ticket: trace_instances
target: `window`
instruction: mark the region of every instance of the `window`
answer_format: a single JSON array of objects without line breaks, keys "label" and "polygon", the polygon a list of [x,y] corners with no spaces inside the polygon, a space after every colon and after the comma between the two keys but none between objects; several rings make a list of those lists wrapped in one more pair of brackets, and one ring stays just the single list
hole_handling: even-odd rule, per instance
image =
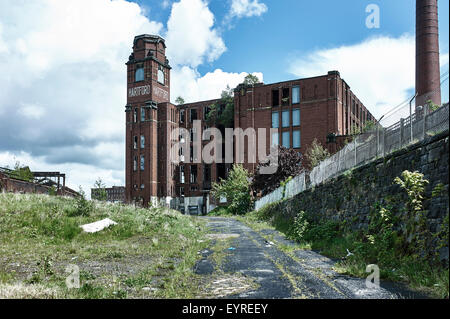
[{"label": "window", "polygon": [[292,89],[292,104],[295,104],[300,103],[300,87],[298,86],[294,86]]},{"label": "window", "polygon": [[279,128],[279,112],[272,112],[272,128]]},{"label": "window", "polygon": [[180,166],[180,183],[184,184],[185,182],[185,168],[184,166]]},{"label": "window", "polygon": [[287,109],[287,111],[283,111],[282,114],[282,127],[289,127],[290,123],[289,112]]},{"label": "window", "polygon": [[197,165],[191,165],[190,168],[190,183],[197,183]]},{"label": "window", "polygon": [[290,148],[290,132],[288,131],[284,132],[282,132],[282,146],[286,148]]},{"label": "window", "polygon": [[142,107],[141,110],[141,120],[140,118],[141,122],[142,122],[146,120],[146,115],[145,108]]},{"label": "window", "polygon": [[141,135],[140,140],[141,144],[140,142],[141,146],[139,147],[144,148],[145,146],[145,136],[143,135]]},{"label": "window", "polygon": [[278,89],[276,90],[272,90],[272,106],[279,106],[279,91]]},{"label": "window", "polygon": [[282,105],[285,106],[289,105],[289,88],[283,88],[282,91]]},{"label": "window", "polygon": [[138,137],[136,136],[134,136],[133,147],[135,149],[137,149],[138,141]]},{"label": "window", "polygon": [[185,194],[184,187],[179,187],[179,193],[181,197],[182,195],[182,198]]},{"label": "window", "polygon": [[272,132],[272,139],[271,146],[278,146],[279,144],[279,134],[278,132],[274,132],[273,134]]},{"label": "window", "polygon": [[203,113],[204,111],[203,118],[205,120],[207,120],[207,116],[211,109],[211,106],[206,106],[205,108],[204,106]]},{"label": "window", "polygon": [[197,120],[197,109],[190,109],[190,122],[194,122],[192,121]]},{"label": "window", "polygon": [[180,110],[180,123],[184,123],[185,119],[185,112],[184,110]]},{"label": "window", "polygon": [[294,109],[292,112],[293,122],[293,126],[299,126],[300,124],[300,109]]},{"label": "window", "polygon": [[133,170],[136,171],[137,169],[137,158],[135,155],[133,163]]},{"label": "window", "polygon": [[301,147],[300,138],[300,130],[294,130],[293,133],[293,148],[299,148]]},{"label": "window", "polygon": [[144,80],[144,67],[142,66],[138,66],[135,72],[135,82],[142,81]]},{"label": "window", "polygon": [[134,115],[133,120],[135,124],[137,122],[137,118],[138,110],[136,107],[134,110]]},{"label": "window", "polygon": [[141,187],[139,188],[144,189],[145,188],[145,184],[141,184]]},{"label": "window", "polygon": [[158,71],[157,78],[158,82],[164,85],[165,84],[164,75],[164,69],[160,64],[158,67]]},{"label": "window", "polygon": [[141,155],[140,158],[140,169],[142,172],[145,168],[145,159],[144,155]]}]

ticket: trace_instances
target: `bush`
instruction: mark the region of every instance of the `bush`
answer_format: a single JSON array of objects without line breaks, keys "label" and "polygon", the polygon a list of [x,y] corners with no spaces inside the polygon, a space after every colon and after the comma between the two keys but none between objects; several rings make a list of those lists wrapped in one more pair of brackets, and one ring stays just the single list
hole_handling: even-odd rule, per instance
[{"label": "bush", "polygon": [[228,204],[228,211],[232,214],[245,214],[250,210],[252,203],[250,195],[250,189],[249,174],[247,170],[243,168],[243,166],[238,164],[234,164],[232,169],[229,174],[228,178],[225,180],[221,179],[220,183],[213,183],[211,195],[218,200],[222,197],[226,197]]}]

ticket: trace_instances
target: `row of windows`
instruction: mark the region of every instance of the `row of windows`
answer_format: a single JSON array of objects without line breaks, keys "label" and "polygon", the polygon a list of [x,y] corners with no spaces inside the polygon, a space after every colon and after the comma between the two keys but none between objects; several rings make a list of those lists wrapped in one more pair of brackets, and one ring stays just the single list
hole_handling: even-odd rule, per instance
[{"label": "row of windows", "polygon": [[[292,131],[292,148],[300,148],[301,146],[300,130],[296,130]],[[290,141],[290,131],[285,131],[281,133],[281,137],[282,141],[281,142],[283,147],[287,148],[291,148]],[[272,145],[279,145],[279,132],[276,132],[272,134]]]},{"label": "row of windows", "polygon": [[[283,127],[287,127],[291,126],[290,123],[290,110],[284,110],[286,111],[282,111],[281,126]],[[292,126],[299,126],[300,124],[300,109],[293,109],[292,112]],[[272,112],[272,128],[278,128],[280,127],[279,118],[279,114],[280,112]]]}]

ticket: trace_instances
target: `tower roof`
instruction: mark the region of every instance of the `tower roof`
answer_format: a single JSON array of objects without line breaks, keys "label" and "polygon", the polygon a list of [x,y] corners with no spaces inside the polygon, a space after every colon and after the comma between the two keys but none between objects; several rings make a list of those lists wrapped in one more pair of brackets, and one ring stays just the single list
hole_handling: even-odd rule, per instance
[{"label": "tower roof", "polygon": [[157,35],[142,34],[142,35],[135,36],[133,44],[134,46],[138,40],[142,39],[145,41],[143,42],[152,43],[157,43],[162,42],[164,46],[164,48],[166,48],[165,41],[165,39]]}]

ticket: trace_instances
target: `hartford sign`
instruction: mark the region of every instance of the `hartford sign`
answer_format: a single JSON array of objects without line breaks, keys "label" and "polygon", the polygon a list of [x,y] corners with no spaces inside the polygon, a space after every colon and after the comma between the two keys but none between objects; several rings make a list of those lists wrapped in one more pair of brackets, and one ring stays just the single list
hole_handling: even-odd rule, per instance
[{"label": "hartford sign", "polygon": [[150,85],[144,85],[146,86],[142,86],[131,88],[129,88],[128,92],[128,96],[131,97],[141,96],[150,94],[151,93],[151,89]]}]

